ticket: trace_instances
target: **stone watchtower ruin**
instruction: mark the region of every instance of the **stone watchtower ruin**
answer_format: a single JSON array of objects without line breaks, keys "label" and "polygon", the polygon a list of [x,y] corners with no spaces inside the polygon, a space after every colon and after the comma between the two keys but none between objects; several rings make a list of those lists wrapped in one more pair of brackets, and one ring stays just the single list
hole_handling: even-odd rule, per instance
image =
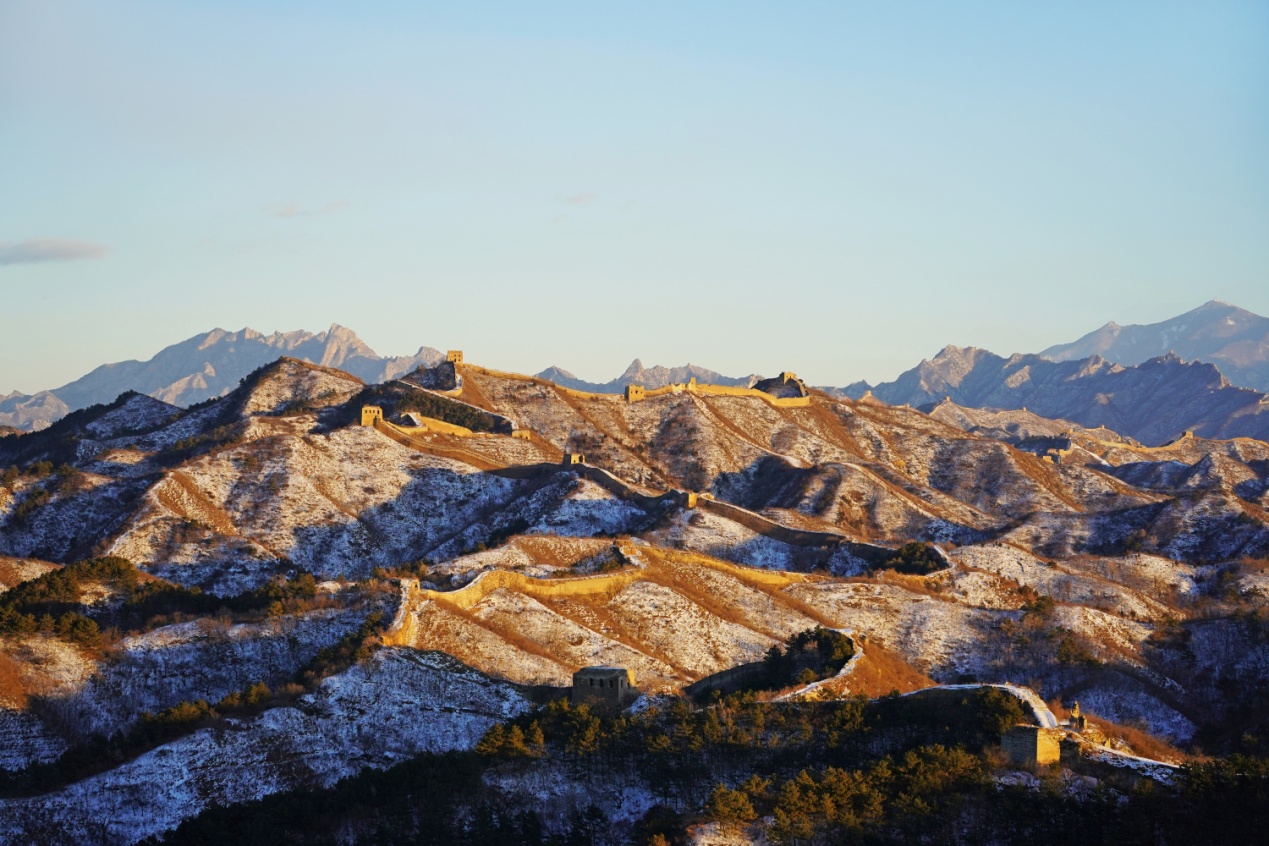
[{"label": "stone watchtower ruin", "polygon": [[1060,730],[1030,725],[1018,725],[1006,731],[1001,740],[1002,748],[1012,762],[1017,765],[1050,764],[1058,762],[1061,754],[1061,739],[1064,733]]},{"label": "stone watchtower ruin", "polygon": [[626,668],[609,666],[595,666],[582,668],[573,674],[573,684],[571,692],[571,702],[574,706],[585,704],[593,707],[619,710],[634,702],[639,695],[632,676]]},{"label": "stone watchtower ruin", "polygon": [[1079,702],[1075,701],[1073,707],[1070,712],[1068,722],[1068,727],[1073,731],[1081,733],[1085,732],[1088,728],[1087,718],[1082,713],[1080,707]]},{"label": "stone watchtower ruin", "polygon": [[361,426],[374,426],[376,422],[383,420],[383,411],[380,406],[367,405],[362,407],[361,416]]},{"label": "stone watchtower ruin", "polygon": [[446,356],[446,362],[458,365],[459,364],[463,364],[463,350],[448,350]]}]

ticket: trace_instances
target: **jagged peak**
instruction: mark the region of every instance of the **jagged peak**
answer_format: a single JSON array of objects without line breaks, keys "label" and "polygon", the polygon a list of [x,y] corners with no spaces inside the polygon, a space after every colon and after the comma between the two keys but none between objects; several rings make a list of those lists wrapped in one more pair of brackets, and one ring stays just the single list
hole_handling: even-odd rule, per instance
[{"label": "jagged peak", "polygon": [[361,342],[361,340],[354,330],[337,323],[333,322],[322,336],[327,340],[334,338],[343,338],[352,339]]},{"label": "jagged peak", "polygon": [[929,361],[934,362],[953,360],[975,360],[982,357],[997,357],[996,354],[986,349],[973,346],[960,346],[949,344],[944,347]]},{"label": "jagged peak", "polygon": [[218,343],[231,334],[220,327],[216,327],[203,335],[198,347],[201,350]]}]

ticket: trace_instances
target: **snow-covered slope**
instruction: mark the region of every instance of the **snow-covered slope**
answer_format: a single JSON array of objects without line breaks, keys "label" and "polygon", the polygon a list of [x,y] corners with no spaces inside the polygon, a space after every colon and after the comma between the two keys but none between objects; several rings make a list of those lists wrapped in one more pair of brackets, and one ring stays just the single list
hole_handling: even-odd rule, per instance
[{"label": "snow-covered slope", "polygon": [[[427,749],[466,748],[494,717],[525,707],[516,684],[564,686],[579,666],[626,665],[646,691],[671,693],[704,676],[758,659],[789,635],[817,625],[850,629],[878,649],[869,684],[1018,683],[1182,742],[1238,718],[1248,696],[1269,681],[1269,661],[1253,629],[1264,600],[1262,561],[1269,548],[1269,444],[1188,437],[1155,449],[1106,429],[1086,429],[1025,412],[987,412],[944,403],[931,415],[871,399],[855,402],[814,394],[803,407],[775,407],[754,397],[676,393],[631,404],[616,396],[582,397],[545,381],[457,365],[463,407],[405,384],[372,389],[331,368],[286,358],[258,371],[227,396],[185,412],[140,396],[69,418],[44,432],[0,440],[0,466],[16,465],[0,488],[0,573],[6,588],[87,555],[124,555],[147,574],[227,599],[305,570],[331,582],[303,612],[214,614],[141,621],[100,649],[80,647],[50,628],[0,636],[0,765],[9,770],[54,759],[77,743],[136,725],[140,714],[194,699],[216,700],[255,682],[284,687],[324,648],[343,641],[376,609],[385,611],[387,648],[259,715],[231,716],[40,798],[9,797],[0,808],[0,831],[38,824],[80,840],[103,834],[85,827],[100,807],[126,806],[103,837],[121,843],[167,827],[213,802],[234,802],[297,785],[320,784]],[[480,409],[513,419],[526,432],[398,437],[358,422],[367,396],[461,417]],[[941,543],[933,574],[905,575],[886,568],[888,551],[910,541]],[[95,606],[70,604],[110,625],[113,600],[105,593]],[[582,468],[559,463],[563,453],[585,454]]]},{"label": "snow-covered slope", "polygon": [[241,802],[299,786],[326,786],[365,767],[385,767],[422,752],[471,748],[492,723],[513,716],[528,706],[516,689],[466,668],[448,656],[396,649],[379,652],[372,660],[328,681],[293,708],[274,709],[222,729],[206,729],[165,745],[102,775],[91,777],[54,794],[23,799],[0,800],[0,838],[9,842],[46,842],[50,836],[68,842],[129,843],[167,830],[209,806]]}]

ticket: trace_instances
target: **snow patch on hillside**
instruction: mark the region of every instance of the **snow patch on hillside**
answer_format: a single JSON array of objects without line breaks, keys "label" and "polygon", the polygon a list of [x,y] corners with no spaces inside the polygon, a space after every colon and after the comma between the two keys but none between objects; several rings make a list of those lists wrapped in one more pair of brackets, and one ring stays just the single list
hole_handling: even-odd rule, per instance
[{"label": "snow patch on hillside", "polygon": [[318,691],[302,698],[297,707],[278,708],[224,728],[203,730],[160,747],[120,767],[46,796],[0,801],[0,839],[22,843],[54,831],[69,842],[129,843],[163,832],[212,805],[244,802],[300,786],[327,786],[366,767],[383,768],[421,753],[471,748],[490,725],[523,712],[529,705],[514,688],[469,669],[446,655],[389,648],[343,674],[326,680]]}]

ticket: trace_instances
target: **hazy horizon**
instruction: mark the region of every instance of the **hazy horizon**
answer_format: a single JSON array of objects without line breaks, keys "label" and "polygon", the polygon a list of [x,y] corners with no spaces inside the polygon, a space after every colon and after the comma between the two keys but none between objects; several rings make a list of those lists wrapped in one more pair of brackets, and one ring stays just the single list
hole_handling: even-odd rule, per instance
[{"label": "hazy horizon", "polygon": [[[691,359],[673,362],[654,360],[636,354],[619,368],[608,372],[588,372],[572,367],[569,363],[553,362],[539,366],[523,362],[501,362],[506,369],[527,374],[536,374],[554,366],[569,372],[574,376],[585,381],[602,384],[620,376],[633,361],[639,360],[644,367],[660,366],[673,367],[692,365],[713,369],[725,376],[736,377],[744,376],[754,373],[770,376],[782,369],[795,369],[790,362],[777,363],[775,358],[768,356],[772,363],[770,367],[746,371],[728,371],[713,367],[708,361]],[[267,336],[279,333],[308,332],[319,335],[339,326],[354,332],[360,340],[366,343],[382,358],[413,355],[424,347],[431,347],[442,351],[447,348],[424,342],[408,349],[392,350],[382,350],[371,344],[355,327],[336,322],[329,326],[320,328],[309,327],[281,328],[266,330],[253,326],[243,326],[233,329],[224,326],[212,327],[188,337],[174,340],[147,354],[131,360],[148,361],[168,347],[177,345],[192,338],[218,331],[234,334],[238,334],[249,330]],[[874,384],[890,381],[895,377],[919,363],[921,359],[932,358],[949,344],[941,344],[938,349],[927,352],[890,376],[880,379],[864,380]],[[85,375],[101,365],[122,363],[127,360],[100,362],[72,379],[37,390],[49,390],[58,388]],[[1015,353],[1040,353],[1044,348],[1005,351],[989,350],[1006,357]],[[827,386],[844,387],[862,379],[846,379],[833,382],[815,383]],[[490,364],[478,356],[474,357],[468,353],[468,360],[474,363]],[[0,397],[8,393],[0,388]],[[1075,341],[1077,337],[1070,337],[1066,341]],[[1237,302],[1225,304],[1238,306]],[[34,390],[21,393],[35,393]],[[959,346],[976,346],[971,344]]]},{"label": "hazy horizon", "polygon": [[457,10],[407,4],[116,2],[0,2],[0,154],[6,164],[0,219],[0,394],[57,388],[104,363],[140,358],[211,328],[321,331],[334,322],[351,328],[382,356],[461,346],[475,362],[533,372],[555,364],[593,381],[613,379],[637,356],[647,365],[696,363],[732,375],[792,368],[816,385],[888,380],[950,343],[1008,354],[1071,341],[1105,323],[1156,323],[1216,298],[1269,315],[1269,8],[1257,3],[1050,7],[820,4],[656,4],[618,11],[571,3],[530,10],[506,3]]}]

